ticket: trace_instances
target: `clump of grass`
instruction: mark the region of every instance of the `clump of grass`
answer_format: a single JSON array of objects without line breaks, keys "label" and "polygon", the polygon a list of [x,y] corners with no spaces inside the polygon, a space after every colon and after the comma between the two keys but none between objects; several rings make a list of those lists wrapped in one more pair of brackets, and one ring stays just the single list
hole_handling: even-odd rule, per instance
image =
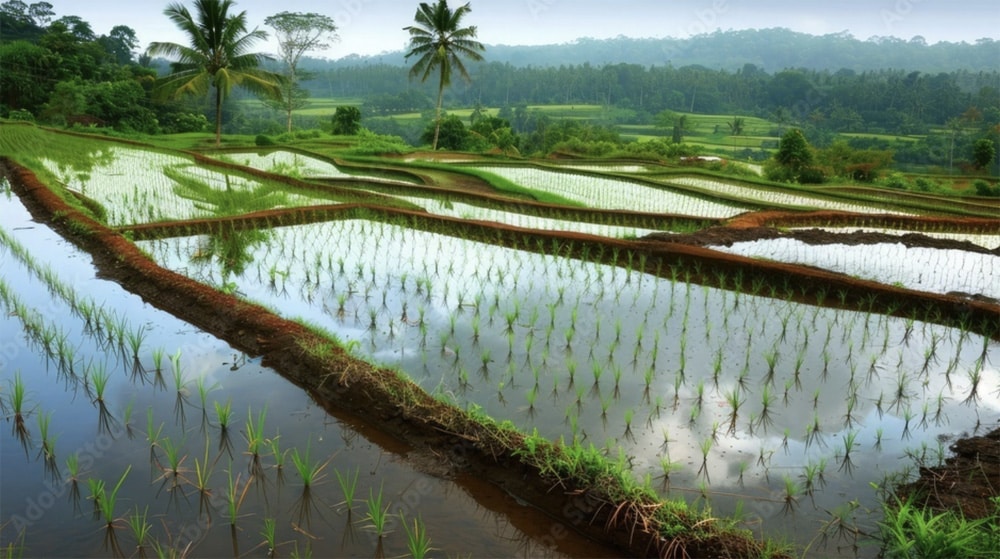
[{"label": "clump of grass", "polygon": [[373,530],[380,540],[386,533],[389,505],[383,506],[383,491],[381,486],[377,496],[371,488],[369,497],[366,501],[367,507],[366,519],[370,522],[367,526]]},{"label": "clump of grass", "polygon": [[964,557],[995,557],[998,542],[997,523],[1000,518],[1000,499],[995,499],[996,507],[993,515],[977,520],[967,519],[951,511],[941,512],[918,506],[909,500],[903,501],[896,499],[894,504],[883,503],[883,519],[878,524],[882,538],[885,557],[896,558],[918,557],[930,559]]},{"label": "clump of grass", "polygon": [[415,559],[423,559],[433,549],[430,545],[430,539],[427,534],[425,525],[419,516],[413,519],[412,528],[406,520],[402,511],[400,511],[399,516],[407,537],[407,548],[411,556]]},{"label": "clump of grass", "polygon": [[136,507],[133,512],[125,517],[125,521],[131,531],[136,543],[136,554],[140,557],[145,557],[145,546],[149,543],[152,526],[148,521],[148,505],[142,512]]},{"label": "clump of grass", "polygon": [[355,469],[353,477],[348,474],[342,475],[339,470],[334,469],[334,472],[336,476],[344,498],[343,504],[347,505],[348,516],[350,516],[352,511],[355,493],[359,477],[360,469]]},{"label": "clump of grass", "polygon": [[310,459],[310,453],[311,441],[309,441],[304,453],[300,454],[298,448],[294,448],[291,453],[291,459],[306,488],[310,487],[322,478],[322,472],[328,464],[330,459],[325,462],[318,462],[312,463]]},{"label": "clump of grass", "polygon": [[241,474],[237,474],[234,479],[233,472],[232,462],[230,461],[227,480],[226,494],[227,512],[231,526],[235,527],[239,516],[239,511],[250,486],[249,480],[243,483],[241,488]]}]

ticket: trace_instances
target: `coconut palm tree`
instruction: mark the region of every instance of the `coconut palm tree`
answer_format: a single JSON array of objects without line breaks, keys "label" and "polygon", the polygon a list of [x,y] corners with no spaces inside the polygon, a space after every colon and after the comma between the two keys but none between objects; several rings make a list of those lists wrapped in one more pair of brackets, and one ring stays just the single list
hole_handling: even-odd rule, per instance
[{"label": "coconut palm tree", "polygon": [[436,69],[439,73],[439,81],[436,114],[435,130],[432,148],[436,150],[440,131],[443,90],[450,85],[452,72],[456,70],[465,80],[471,80],[461,58],[477,61],[484,59],[481,54],[485,49],[484,45],[474,40],[478,31],[475,26],[461,27],[462,18],[472,10],[468,3],[452,11],[445,0],[439,0],[434,4],[420,3],[414,18],[415,25],[404,28],[410,35],[409,51],[405,55],[407,60],[414,56],[419,57],[408,74],[411,78],[419,76],[421,81],[425,81]]},{"label": "coconut palm tree", "polygon": [[260,64],[269,57],[263,54],[250,52],[254,44],[267,38],[267,32],[259,30],[248,31],[246,11],[231,15],[233,0],[194,0],[194,14],[180,3],[171,3],[163,13],[189,37],[190,46],[169,42],[152,42],[147,52],[152,56],[164,56],[178,59],[172,65],[173,72],[159,81],[156,90],[160,95],[175,99],[187,94],[204,95],[214,88],[216,116],[216,146],[221,142],[221,104],[235,86],[239,86],[266,97],[280,99],[283,76],[259,68]]}]

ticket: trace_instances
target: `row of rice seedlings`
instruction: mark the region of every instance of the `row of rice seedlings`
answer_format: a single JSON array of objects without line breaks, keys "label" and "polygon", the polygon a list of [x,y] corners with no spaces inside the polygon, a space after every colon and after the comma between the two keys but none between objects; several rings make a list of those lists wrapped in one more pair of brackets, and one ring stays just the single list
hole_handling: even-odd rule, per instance
[{"label": "row of rice seedlings", "polygon": [[[501,403],[528,377],[530,383],[519,390],[531,419],[543,396],[537,372],[565,369],[567,385],[575,381],[576,362],[588,363],[597,376],[592,400],[599,403],[602,420],[611,417],[622,390],[601,394],[614,385],[601,381],[614,371],[619,347],[630,345],[634,364],[619,361],[615,384],[620,384],[637,370],[652,393],[661,381],[662,362],[672,361],[676,371],[675,399],[688,388],[686,379],[692,376],[685,349],[696,328],[721,357],[713,360],[718,380],[730,354],[746,355],[737,384],[729,390],[695,380],[695,399],[703,399],[710,388],[732,396],[733,421],[715,420],[725,429],[728,422],[733,434],[744,425],[745,402],[762,357],[766,373],[765,393],[756,395],[747,431],[771,429],[779,402],[785,405],[803,391],[810,362],[822,355],[826,368],[840,367],[833,352],[853,361],[843,370],[854,369],[852,392],[878,379],[884,358],[875,358],[897,340],[889,338],[888,319],[843,311],[812,311],[791,303],[787,288],[759,283],[752,291],[763,296],[786,296],[784,306],[753,296],[724,296],[725,308],[706,311],[710,301],[702,294],[703,309],[694,305],[696,290],[684,281],[684,273],[651,292],[638,290],[644,276],[574,261],[531,255],[512,251],[508,266],[491,254],[489,264],[458,267],[449,254],[457,251],[438,240],[437,251],[433,240],[414,251],[386,249],[403,238],[391,229],[362,224],[321,228],[332,236],[297,234],[271,245],[272,256],[288,270],[288,282],[329,291],[339,297],[339,319],[354,312],[372,341],[372,348],[416,338],[426,348],[426,337],[435,335],[422,318],[407,335],[408,322],[395,318],[413,314],[409,309],[446,309],[449,317],[440,331],[441,346],[454,368],[456,385],[473,389],[475,382],[468,373],[477,370],[488,377],[504,370],[503,379],[491,379]],[[639,314],[636,330],[617,328],[613,339],[592,322],[593,341],[580,337],[581,297],[567,297],[557,285],[540,287],[544,294],[530,299],[549,302],[549,306],[525,306],[523,295],[504,301],[497,296],[528,284],[528,278],[542,276],[590,286],[588,293],[603,300],[625,299],[627,309],[648,307],[651,311]],[[495,357],[503,357],[496,345],[485,345],[472,352],[461,350],[465,340],[492,340],[505,340],[508,356],[512,347],[535,349],[504,368],[494,368]],[[365,238],[335,255],[322,248],[336,246],[332,238]],[[807,425],[806,444],[828,431],[817,418]],[[580,393],[572,404],[578,407],[575,436],[580,436],[578,420],[589,400]],[[743,351],[733,351],[732,330],[745,331]],[[636,415],[630,398],[614,416],[623,418]],[[858,419],[854,410],[860,395],[843,415],[848,428]],[[760,355],[752,338],[777,340]],[[672,343],[666,347],[648,341],[666,333]],[[690,414],[693,421],[700,420],[703,405],[693,405]],[[396,275],[385,275],[385,261],[402,270]],[[810,343],[814,333],[827,331],[821,345]],[[420,361],[427,367],[435,355],[423,350]],[[689,319],[695,315],[709,318],[691,328]],[[556,403],[562,385],[553,383],[552,395]],[[553,359],[568,346],[570,357]],[[648,303],[659,296],[661,312]],[[623,431],[635,431],[632,422],[626,419]],[[581,359],[578,348],[596,355]],[[839,344],[854,344],[844,352]],[[867,359],[864,368],[852,364]],[[662,325],[650,317],[664,317]],[[906,398],[920,397],[907,391]],[[811,385],[805,396],[815,392]]]},{"label": "row of rice seedlings", "polygon": [[[72,286],[61,279],[52,267],[39,263],[23,245],[0,228],[0,244],[7,247],[27,269],[44,283],[51,294],[65,301],[72,313],[82,320],[86,332],[94,333],[95,339],[103,333],[104,340],[108,347],[116,345],[122,356],[131,355],[134,364],[138,362],[140,349],[146,337],[145,327],[131,328],[126,318],[97,304],[90,298],[80,296]],[[68,342],[66,333],[59,325],[48,328],[35,328],[29,325],[28,330],[36,333],[41,345],[48,356],[58,359],[60,363],[71,368],[74,364],[73,356],[75,349]],[[9,288],[4,288],[5,299],[13,296]]]}]

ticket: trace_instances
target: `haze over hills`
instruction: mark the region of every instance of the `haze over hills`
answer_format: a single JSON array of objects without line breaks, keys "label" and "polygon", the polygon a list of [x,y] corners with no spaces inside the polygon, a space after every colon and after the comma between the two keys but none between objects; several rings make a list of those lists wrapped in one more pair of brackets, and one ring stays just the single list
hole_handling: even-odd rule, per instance
[{"label": "haze over hills", "polygon": [[[719,31],[684,39],[619,37],[611,39],[582,38],[570,43],[537,46],[487,45],[486,61],[538,67],[590,64],[596,66],[621,63],[677,67],[699,65],[712,69],[737,70],[750,63],[770,74],[788,68],[803,68],[834,71],[844,69],[860,72],[888,68],[914,70],[931,73],[964,70],[974,72],[1000,70],[1000,41],[988,38],[979,39],[974,43],[957,43],[941,42],[929,44],[919,36],[907,40],[894,37],[874,37],[862,41],[846,32],[817,36],[781,28]],[[406,65],[403,50],[372,56],[351,55],[334,60],[310,59],[310,64],[327,68],[375,64]]]}]

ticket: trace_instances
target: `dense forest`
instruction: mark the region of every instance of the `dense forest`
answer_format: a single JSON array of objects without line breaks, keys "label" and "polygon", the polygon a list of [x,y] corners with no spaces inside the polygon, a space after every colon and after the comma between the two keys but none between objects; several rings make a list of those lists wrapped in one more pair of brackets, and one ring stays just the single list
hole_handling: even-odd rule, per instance
[{"label": "dense forest", "polygon": [[[973,43],[927,43],[918,37],[905,40],[879,36],[863,41],[844,33],[816,37],[783,29],[715,32],[686,39],[582,39],[570,44],[539,47],[491,46],[483,62],[469,64],[470,82],[457,81],[445,93],[445,107],[495,111],[508,124],[522,153],[545,152],[557,142],[540,139],[540,131],[557,129],[549,117],[534,109],[540,105],[598,105],[606,108],[600,120],[583,125],[561,124],[562,133],[618,143],[616,126],[648,125],[667,139],[683,140],[682,114],[719,114],[762,118],[776,124],[767,134],[776,138],[788,127],[800,128],[813,146],[827,147],[841,134],[870,135],[849,140],[856,149],[894,149],[896,162],[939,165],[969,158],[976,142],[985,138],[1000,146],[1000,42],[984,38]],[[0,5],[0,116],[63,126],[100,126],[126,133],[167,133],[205,130],[215,113],[209,99],[159,100],[150,95],[156,79],[170,72],[169,61],[140,54],[135,31],[123,24],[98,37],[86,21],[76,16],[57,16],[51,3],[10,0]],[[350,56],[337,60],[305,58],[300,63],[302,95],[360,106],[364,126],[375,132],[398,135],[413,144],[421,143],[433,104],[436,84],[411,81],[401,52],[375,57]],[[234,92],[223,109],[223,128],[226,133],[279,134],[283,129],[280,113],[244,93]],[[331,127],[329,116],[296,117],[296,127]],[[893,143],[879,135],[924,137],[915,142]],[[423,119],[396,119],[396,115],[423,113]]]},{"label": "dense forest", "polygon": [[[919,35],[907,40],[895,37],[871,37],[863,41],[846,32],[817,36],[781,28],[717,31],[683,39],[667,38],[628,38],[600,39],[582,38],[570,43],[538,46],[488,45],[491,61],[520,66],[551,66],[591,64],[600,65],[627,62],[644,66],[691,65],[734,71],[749,63],[772,73],[787,68],[805,68],[834,71],[844,69],[860,72],[892,68],[934,73],[963,69],[973,72],[996,70],[1000,53],[1000,41],[983,37],[972,43],[941,42],[929,44]],[[393,65],[406,64],[402,52],[389,52],[373,56],[350,55],[336,60],[315,62],[337,66],[352,66],[383,63]]]}]

